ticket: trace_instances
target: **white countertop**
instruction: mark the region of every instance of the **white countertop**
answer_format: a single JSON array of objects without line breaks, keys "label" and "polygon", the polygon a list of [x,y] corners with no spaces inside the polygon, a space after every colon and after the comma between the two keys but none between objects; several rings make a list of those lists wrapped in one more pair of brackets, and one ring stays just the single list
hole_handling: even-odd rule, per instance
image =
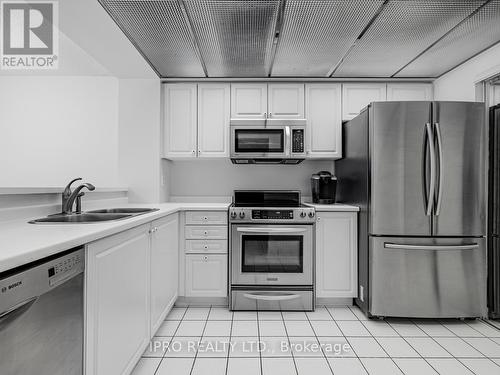
[{"label": "white countertop", "polygon": [[19,220],[0,222],[0,272],[50,256],[59,252],[103,238],[179,211],[196,210],[227,210],[229,204],[221,203],[165,203],[161,204],[132,204],[120,205],[120,207],[155,207],[161,210],[126,219],[110,222],[75,224],[29,224],[28,221],[38,218],[34,217]]},{"label": "white countertop", "polygon": [[317,210],[315,211],[324,212],[357,212],[359,211],[359,207],[350,205],[340,204],[316,204],[308,202],[305,202],[306,205],[313,207]]}]

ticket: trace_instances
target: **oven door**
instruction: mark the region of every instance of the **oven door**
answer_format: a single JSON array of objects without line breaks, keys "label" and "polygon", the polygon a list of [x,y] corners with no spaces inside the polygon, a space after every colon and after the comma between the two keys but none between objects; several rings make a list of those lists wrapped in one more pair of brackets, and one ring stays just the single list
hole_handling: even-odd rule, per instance
[{"label": "oven door", "polygon": [[313,284],[313,225],[274,225],[241,224],[232,226],[231,240],[232,244],[231,253],[232,285],[280,285],[309,286]]},{"label": "oven door", "polygon": [[273,126],[269,127],[251,126],[231,126],[231,158],[282,158],[289,157],[289,137],[290,128],[285,126]]}]

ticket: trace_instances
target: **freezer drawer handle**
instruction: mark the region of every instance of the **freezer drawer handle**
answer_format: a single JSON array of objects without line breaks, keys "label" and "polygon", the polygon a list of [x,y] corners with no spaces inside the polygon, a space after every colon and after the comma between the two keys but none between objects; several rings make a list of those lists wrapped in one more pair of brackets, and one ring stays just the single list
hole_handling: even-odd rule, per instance
[{"label": "freezer drawer handle", "polygon": [[388,249],[395,249],[418,250],[471,250],[479,248],[479,244],[461,245],[408,245],[404,244],[384,243],[384,247]]},{"label": "freezer drawer handle", "polygon": [[265,294],[261,293],[261,294],[257,293],[253,294],[254,293],[246,293],[245,292],[244,297],[249,299],[265,301],[280,301],[291,300],[295,299],[300,298],[300,295],[296,294],[274,293],[267,293]]},{"label": "freezer drawer handle", "polygon": [[258,228],[237,228],[238,233],[239,232],[250,233],[302,233],[307,231],[307,229],[289,228],[260,228],[256,227]]}]

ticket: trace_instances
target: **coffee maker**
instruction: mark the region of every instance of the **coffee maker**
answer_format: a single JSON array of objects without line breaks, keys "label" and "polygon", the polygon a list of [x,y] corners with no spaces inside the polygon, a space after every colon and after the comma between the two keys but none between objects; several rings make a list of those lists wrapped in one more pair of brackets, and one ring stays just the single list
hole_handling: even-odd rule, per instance
[{"label": "coffee maker", "polygon": [[321,171],[316,174],[313,174],[311,178],[312,193],[313,203],[322,204],[335,204],[336,189],[337,183],[337,178],[327,171]]}]

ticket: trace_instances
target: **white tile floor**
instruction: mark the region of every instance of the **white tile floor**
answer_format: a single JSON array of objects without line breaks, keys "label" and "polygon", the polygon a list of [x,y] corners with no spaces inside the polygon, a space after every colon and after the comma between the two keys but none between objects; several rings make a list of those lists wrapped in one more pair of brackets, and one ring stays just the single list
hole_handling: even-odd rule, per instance
[{"label": "white tile floor", "polygon": [[385,321],[368,320],[356,306],[340,307],[318,307],[314,313],[288,312],[231,312],[221,307],[202,308],[198,307],[174,308],[167,318],[134,370],[133,375],[337,375],[379,374],[384,375],[398,374],[415,375],[437,374],[448,375],[470,374],[483,375],[500,375],[500,331],[481,321],[389,319]]}]

